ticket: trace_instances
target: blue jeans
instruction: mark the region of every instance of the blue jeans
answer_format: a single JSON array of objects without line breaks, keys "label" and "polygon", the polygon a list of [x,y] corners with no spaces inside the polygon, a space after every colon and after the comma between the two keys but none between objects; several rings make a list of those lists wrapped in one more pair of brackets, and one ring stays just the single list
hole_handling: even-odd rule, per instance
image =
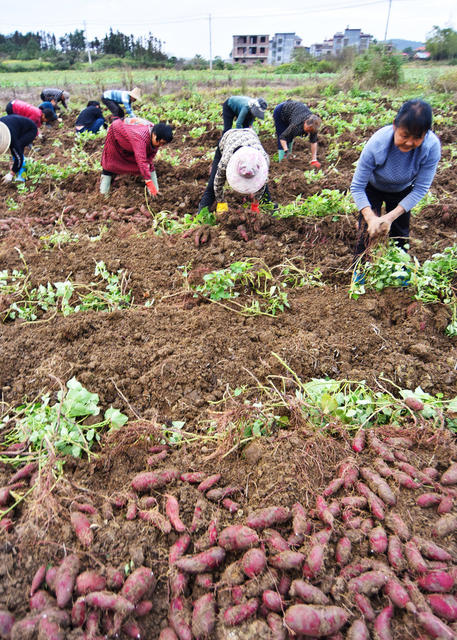
[{"label": "blue jeans", "polygon": [[95,120],[91,126],[87,126],[77,131],[77,133],[81,133],[87,131],[94,133],[96,133],[100,130],[103,125],[105,121],[104,118],[99,118]]}]

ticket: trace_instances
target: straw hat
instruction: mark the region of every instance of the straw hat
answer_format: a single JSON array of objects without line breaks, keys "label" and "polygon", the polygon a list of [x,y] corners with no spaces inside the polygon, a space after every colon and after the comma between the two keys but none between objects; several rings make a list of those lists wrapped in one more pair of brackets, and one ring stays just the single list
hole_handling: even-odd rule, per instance
[{"label": "straw hat", "polygon": [[136,87],[131,90],[128,93],[132,99],[133,98],[135,100],[139,100],[141,97],[141,89],[137,87]]},{"label": "straw hat", "polygon": [[0,122],[0,154],[6,153],[9,150],[11,142],[11,134],[9,129],[4,122]]},{"label": "straw hat", "polygon": [[268,177],[268,166],[265,158],[260,150],[249,147],[241,147],[233,154],[228,163],[226,171],[226,177],[229,184],[236,192],[243,194],[253,194],[260,190],[266,184]]}]

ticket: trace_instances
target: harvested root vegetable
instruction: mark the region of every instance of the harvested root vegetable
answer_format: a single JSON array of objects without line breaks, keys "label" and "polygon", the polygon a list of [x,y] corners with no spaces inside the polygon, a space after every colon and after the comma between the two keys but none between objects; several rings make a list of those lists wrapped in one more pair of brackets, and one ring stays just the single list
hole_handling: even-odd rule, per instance
[{"label": "harvested root vegetable", "polygon": [[191,538],[189,534],[184,534],[179,537],[177,541],[170,547],[169,552],[169,565],[173,565],[186,551],[190,544]]},{"label": "harvested root vegetable", "polygon": [[385,478],[393,476],[392,475],[392,470],[386,463],[382,458],[377,458],[373,461],[373,465],[376,470],[379,474]]},{"label": "harvested root vegetable", "polygon": [[337,563],[342,566],[346,565],[350,560],[352,549],[352,543],[348,537],[344,536],[338,540],[335,550],[335,558]]},{"label": "harvested root vegetable", "polygon": [[297,604],[288,608],[285,614],[285,625],[295,633],[310,636],[321,637],[336,634],[343,625],[347,622],[348,616],[347,612],[342,608],[334,606],[319,607],[311,605],[301,604]]},{"label": "harvested root vegetable", "polygon": [[291,586],[289,591],[290,595],[300,598],[305,604],[325,605],[329,604],[329,598],[318,588],[312,585],[308,581],[297,579],[292,581]]},{"label": "harvested root vegetable", "polygon": [[388,540],[386,532],[382,526],[378,526],[370,530],[368,537],[371,551],[377,553],[384,553],[388,546]]},{"label": "harvested root vegetable", "polygon": [[371,595],[378,592],[387,582],[390,576],[386,573],[381,571],[369,571],[348,581],[348,590],[367,595]]},{"label": "harvested root vegetable", "polygon": [[456,634],[449,626],[444,623],[437,617],[430,613],[420,611],[417,617],[417,621],[432,638],[438,638],[441,640],[455,640]]},{"label": "harvested root vegetable", "polygon": [[293,518],[292,523],[292,529],[293,533],[297,536],[302,535],[307,535],[310,533],[312,525],[311,524],[307,517],[306,511],[302,505],[298,502],[293,504],[291,509]]},{"label": "harvested root vegetable", "polygon": [[214,596],[212,593],[208,593],[196,600],[193,607],[192,618],[192,633],[195,638],[209,638],[213,636],[216,620],[216,606]]},{"label": "harvested root vegetable", "polygon": [[233,626],[238,625],[252,617],[256,614],[259,604],[258,600],[256,598],[252,598],[241,604],[230,607],[224,611],[223,616],[224,623],[228,626]]},{"label": "harvested root vegetable", "polygon": [[445,495],[441,500],[439,504],[437,509],[437,513],[440,515],[446,514],[451,512],[453,508],[453,500],[452,496],[449,495]]},{"label": "harvested root vegetable", "polygon": [[430,560],[447,562],[452,560],[452,555],[448,551],[437,545],[431,541],[418,537],[414,537],[412,540],[414,541],[423,555]]},{"label": "harvested root vegetable", "polygon": [[434,493],[425,493],[418,496],[416,500],[416,504],[422,508],[426,508],[438,505],[441,501],[442,497],[440,494]]},{"label": "harvested root vegetable", "polygon": [[175,597],[170,601],[169,612],[169,623],[180,640],[192,640],[192,633],[190,623],[190,613],[183,598],[179,597]]},{"label": "harvested root vegetable", "polygon": [[423,402],[416,398],[412,397],[406,397],[404,401],[407,407],[416,412],[422,411],[424,409],[424,405]]},{"label": "harvested root vegetable", "polygon": [[336,479],[332,480],[322,493],[323,497],[328,497],[332,496],[337,493],[342,486],[343,486],[344,482],[343,478],[334,478]]},{"label": "harvested root vegetable", "polygon": [[440,479],[440,483],[445,486],[455,484],[457,484],[457,462],[454,462],[442,475]]},{"label": "harvested root vegetable", "polygon": [[368,597],[361,593],[354,593],[354,601],[356,605],[365,619],[371,622],[376,618],[375,613],[373,608],[371,602]]},{"label": "harvested root vegetable", "polygon": [[14,624],[15,620],[14,616],[8,611],[4,609],[0,609],[0,638],[5,639],[10,638],[11,630]]},{"label": "harvested root vegetable", "polygon": [[280,612],[283,610],[284,604],[280,594],[276,591],[270,589],[266,589],[262,594],[262,602],[265,607],[270,611],[276,612]]},{"label": "harvested root vegetable", "polygon": [[268,613],[266,618],[268,626],[271,632],[271,640],[286,640],[287,636],[287,631],[284,626],[282,617],[273,612]]},{"label": "harvested root vegetable", "polygon": [[124,576],[123,572],[109,565],[106,569],[106,585],[108,589],[114,589],[116,590],[121,588],[124,582]]},{"label": "harvested root vegetable", "polygon": [[77,536],[82,545],[86,547],[90,547],[93,541],[93,533],[91,528],[91,524],[89,520],[85,514],[79,511],[73,511],[70,515],[71,522]]},{"label": "harvested root vegetable", "polygon": [[231,514],[235,513],[239,510],[240,506],[240,504],[234,501],[229,498],[224,498],[221,503],[224,508],[228,510]]},{"label": "harvested root vegetable", "polygon": [[374,517],[380,520],[383,520],[385,516],[385,512],[384,511],[385,505],[382,500],[363,483],[359,481],[356,485],[357,491],[364,497],[367,499],[370,510]]},{"label": "harvested root vegetable", "polygon": [[165,627],[160,633],[158,640],[179,640],[179,639],[174,630],[170,627]]},{"label": "harvested root vegetable", "polygon": [[317,543],[313,545],[310,549],[307,555],[306,560],[306,566],[310,573],[313,577],[321,574],[324,568],[325,545]]},{"label": "harvested root vegetable", "polygon": [[184,525],[179,516],[179,504],[176,498],[172,495],[166,494],[166,504],[165,511],[166,509],[166,514],[173,528],[179,533],[183,533],[186,529],[185,525]]},{"label": "harvested root vegetable", "polygon": [[358,478],[359,474],[358,468],[355,463],[352,459],[346,461],[341,464],[338,470],[338,476],[344,479],[344,487],[349,488],[354,485]]},{"label": "harvested root vegetable", "polygon": [[122,587],[120,594],[127,600],[136,605],[139,601],[150,596],[154,590],[156,585],[156,580],[152,570],[147,567],[137,567],[127,578]]},{"label": "harvested root vegetable", "polygon": [[304,554],[290,550],[280,552],[280,553],[274,556],[269,557],[268,561],[270,565],[278,569],[285,570],[296,570],[300,569],[304,562],[305,558]]},{"label": "harvested root vegetable", "polygon": [[218,502],[226,498],[236,494],[242,492],[242,488],[237,486],[228,486],[224,487],[219,487],[211,489],[206,493],[206,498],[214,502]]},{"label": "harvested root vegetable", "polygon": [[393,604],[400,608],[405,608],[410,601],[408,593],[401,583],[397,578],[392,577],[388,581],[384,587],[384,592],[390,599]]},{"label": "harvested root vegetable", "polygon": [[391,603],[382,610],[376,618],[373,625],[374,629],[374,634],[375,640],[393,640],[393,638],[390,627],[390,622],[393,616],[394,609]]},{"label": "harvested root vegetable", "polygon": [[395,462],[395,457],[391,449],[387,446],[376,436],[371,429],[368,433],[368,439],[370,448],[380,457],[384,460],[388,462]]},{"label": "harvested root vegetable", "polygon": [[439,593],[447,593],[451,591],[454,585],[454,579],[450,574],[444,571],[431,571],[426,574],[419,577],[417,581],[419,586],[425,591]]},{"label": "harvested root vegetable", "polygon": [[86,605],[93,608],[113,611],[118,614],[123,618],[130,614],[134,611],[134,604],[121,595],[106,591],[101,591],[99,592],[91,592],[85,596]]},{"label": "harvested root vegetable", "polygon": [[46,565],[41,565],[37,570],[32,580],[32,582],[30,592],[30,596],[34,596],[33,595],[39,588],[43,582],[45,578],[46,574]]},{"label": "harvested root vegetable", "polygon": [[396,505],[396,498],[388,483],[378,474],[367,467],[362,467],[360,470],[360,474],[367,483],[371,490],[377,494],[382,499],[385,504],[392,506]]},{"label": "harvested root vegetable", "polygon": [[200,587],[203,589],[210,590],[214,588],[213,577],[211,573],[204,573],[200,574],[197,574],[194,582],[195,586]]},{"label": "harvested root vegetable", "polygon": [[180,479],[184,482],[195,484],[202,482],[205,478],[206,477],[206,473],[202,472],[187,472],[180,475]]},{"label": "harvested root vegetable", "polygon": [[82,596],[77,599],[73,605],[71,613],[71,619],[73,627],[82,627],[86,619],[86,609],[85,598],[86,597]]},{"label": "harvested root vegetable", "polygon": [[368,503],[366,498],[361,496],[346,496],[341,499],[341,504],[346,507],[349,507],[355,509],[364,509]]},{"label": "harvested root vegetable", "polygon": [[387,515],[385,519],[385,523],[388,528],[404,542],[410,539],[411,535],[409,528],[399,514],[391,511]]},{"label": "harvested root vegetable", "polygon": [[57,603],[60,608],[64,608],[69,602],[71,598],[77,575],[79,574],[80,566],[80,561],[78,556],[74,554],[64,557],[57,570],[54,583],[54,588],[56,595]]},{"label": "harvested root vegetable", "polygon": [[433,613],[449,622],[457,621],[457,597],[451,594],[439,594],[433,593],[426,596],[426,598],[431,607]]},{"label": "harvested root vegetable", "polygon": [[138,511],[138,517],[143,520],[152,524],[158,528],[162,533],[167,534],[171,532],[171,524],[169,520],[164,516],[156,509],[149,510],[142,510]]},{"label": "harvested root vegetable", "polygon": [[442,537],[446,536],[457,531],[457,517],[450,514],[444,515],[437,521],[432,529],[432,536]]},{"label": "harvested root vegetable", "polygon": [[138,623],[133,620],[128,620],[122,624],[121,629],[126,636],[130,638],[139,640],[143,637],[142,630]]},{"label": "harvested root vegetable", "polygon": [[204,493],[205,492],[212,488],[221,478],[221,474],[214,474],[210,476],[205,478],[202,482],[200,482],[197,488],[200,491]]},{"label": "harvested root vegetable", "polygon": [[365,622],[361,619],[358,619],[353,622],[351,626],[348,630],[346,636],[346,640],[370,640],[370,634]]},{"label": "harvested root vegetable", "polygon": [[287,541],[283,538],[279,532],[273,529],[265,529],[263,532],[263,540],[268,547],[271,553],[275,553],[284,551],[289,550],[290,547]]},{"label": "harvested root vegetable", "polygon": [[52,621],[45,617],[41,617],[38,624],[38,640],[65,640],[65,634],[57,622]]},{"label": "harvested root vegetable", "polygon": [[240,561],[240,565],[244,573],[250,578],[260,575],[265,569],[267,564],[267,559],[264,551],[259,548],[255,548],[247,551],[243,556]]},{"label": "harvested root vegetable", "polygon": [[49,592],[43,590],[39,590],[29,599],[29,606],[32,611],[38,612],[43,610],[49,607],[55,607],[56,601]]},{"label": "harvested root vegetable", "polygon": [[404,546],[405,555],[409,566],[412,572],[421,574],[426,572],[428,570],[428,566],[417,546],[411,539],[410,541],[406,542]]},{"label": "harvested root vegetable", "polygon": [[138,492],[145,492],[154,489],[160,488],[180,477],[180,475],[178,471],[174,469],[165,469],[149,472],[143,472],[136,475],[132,480],[131,485],[134,490]]},{"label": "harvested root vegetable", "polygon": [[76,590],[79,595],[83,595],[92,591],[100,591],[106,589],[106,578],[97,572],[93,570],[88,570],[78,575],[76,579]]},{"label": "harvested root vegetable", "polygon": [[259,544],[259,537],[255,530],[248,526],[240,525],[231,525],[222,530],[219,536],[219,540],[218,541],[220,546],[227,551],[244,550]]},{"label": "harvested root vegetable", "polygon": [[29,478],[36,471],[38,467],[37,463],[28,463],[23,467],[18,470],[9,480],[8,485],[11,485],[22,479]]},{"label": "harvested root vegetable", "polygon": [[173,598],[174,597],[178,597],[184,595],[187,589],[189,579],[188,575],[175,569],[170,572],[169,579],[169,590]]},{"label": "harvested root vegetable", "polygon": [[189,530],[192,533],[196,531],[200,528],[202,519],[202,513],[205,506],[205,503],[203,499],[198,499],[195,505],[193,516],[191,524]]},{"label": "harvested root vegetable", "polygon": [[366,436],[366,431],[362,428],[361,427],[353,439],[351,444],[352,448],[355,452],[360,453],[365,448]]},{"label": "harvested root vegetable", "polygon": [[193,556],[183,556],[176,561],[175,565],[178,569],[187,573],[205,573],[219,566],[225,558],[226,553],[223,547],[216,546]]},{"label": "harvested root vegetable", "polygon": [[257,510],[249,515],[246,520],[246,525],[255,529],[264,529],[277,524],[281,524],[288,521],[291,517],[291,513],[290,510],[279,506],[274,506]]}]

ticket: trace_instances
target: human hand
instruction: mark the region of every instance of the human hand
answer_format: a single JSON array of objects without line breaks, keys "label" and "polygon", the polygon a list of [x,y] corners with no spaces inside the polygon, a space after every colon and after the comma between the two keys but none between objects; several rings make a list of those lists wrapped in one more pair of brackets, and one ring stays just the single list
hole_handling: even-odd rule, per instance
[{"label": "human hand", "polygon": [[3,177],[2,182],[6,184],[11,183],[14,177],[14,173],[10,172]]},{"label": "human hand", "polygon": [[316,160],[312,160],[311,159],[310,164],[317,169],[319,169],[321,168],[321,164],[316,158]]},{"label": "human hand", "polygon": [[371,238],[375,237],[381,233],[381,225],[380,218],[374,214],[368,219],[367,224],[367,230],[370,237]]},{"label": "human hand", "polygon": [[145,183],[149,191],[150,194],[153,198],[158,195],[158,191],[153,181],[151,180],[146,180]]}]

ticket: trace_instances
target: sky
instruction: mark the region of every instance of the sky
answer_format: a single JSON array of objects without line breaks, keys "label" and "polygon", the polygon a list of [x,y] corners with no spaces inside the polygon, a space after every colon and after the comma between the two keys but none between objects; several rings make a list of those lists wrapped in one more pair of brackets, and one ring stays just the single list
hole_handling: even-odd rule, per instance
[{"label": "sky", "polygon": [[423,42],[434,25],[457,29],[457,0],[289,0],[283,4],[277,0],[231,0],[225,3],[208,0],[170,0],[160,3],[156,0],[136,0],[130,12],[124,0],[80,0],[68,3],[64,0],[46,0],[45,4],[30,0],[19,2],[3,2],[0,30],[1,34],[44,30],[59,36],[84,28],[88,38],[101,37],[111,29],[136,36],[146,35],[150,32],[162,41],[164,53],[190,59],[197,53],[207,59],[219,56],[224,59],[229,59],[232,43],[232,35],[259,34],[273,35],[277,32],[295,32],[305,46],[331,38],[335,32],[342,31],[347,27],[360,29],[383,41],[387,28],[387,38],[398,38]]}]

